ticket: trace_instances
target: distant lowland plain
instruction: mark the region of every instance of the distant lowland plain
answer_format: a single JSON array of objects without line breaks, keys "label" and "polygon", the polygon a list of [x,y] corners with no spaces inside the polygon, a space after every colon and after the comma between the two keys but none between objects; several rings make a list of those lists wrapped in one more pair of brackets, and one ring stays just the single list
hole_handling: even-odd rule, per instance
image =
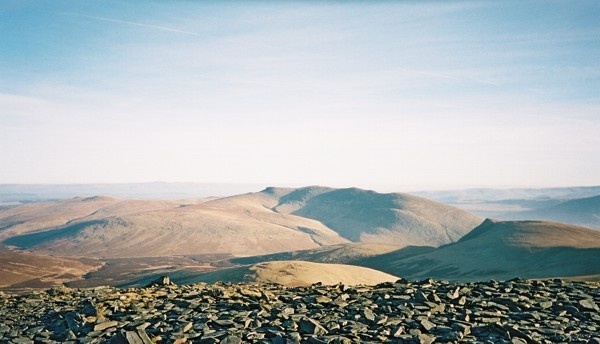
[{"label": "distant lowland plain", "polygon": [[205,184],[152,183],[148,184],[54,185],[0,185],[0,288],[5,291],[19,292],[62,285],[73,287],[91,287],[105,285],[124,287],[140,287],[166,274],[173,282],[187,284],[200,282],[273,283],[290,286],[310,285],[314,283],[375,284],[403,278],[417,280],[431,278],[453,281],[507,280],[515,277],[533,279],[560,278],[595,281],[600,279],[600,187],[529,189],[476,189],[403,193],[383,193],[355,188],[334,188],[314,186],[296,188],[268,187],[256,192],[234,193],[254,186],[231,186],[219,189],[231,196],[207,196],[219,188]]}]

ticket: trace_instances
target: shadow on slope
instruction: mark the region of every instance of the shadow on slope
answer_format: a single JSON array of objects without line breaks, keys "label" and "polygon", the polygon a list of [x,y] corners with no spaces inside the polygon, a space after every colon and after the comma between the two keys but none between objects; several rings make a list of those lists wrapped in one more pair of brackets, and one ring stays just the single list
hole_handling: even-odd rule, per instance
[{"label": "shadow on slope", "polygon": [[108,222],[105,220],[93,220],[91,221],[87,221],[65,226],[61,228],[51,229],[12,237],[3,241],[3,244],[17,247],[21,249],[27,249],[53,241],[70,237],[84,230],[89,227],[100,226],[104,225]]},{"label": "shadow on slope", "polygon": [[279,203],[272,209],[281,213],[289,213],[319,221],[346,238],[354,242],[361,242],[402,245],[418,245],[437,246],[456,241],[481,222],[479,218],[465,211],[413,195],[394,193],[383,194],[372,191],[354,188],[342,189],[335,189],[319,187],[308,187],[297,189],[284,189],[270,188],[262,191],[279,198]]},{"label": "shadow on slope", "polygon": [[497,279],[501,280],[515,277],[532,278],[541,278],[595,275],[600,273],[600,233],[586,228],[548,222],[527,221],[517,222],[500,222],[487,220],[456,243],[445,245],[436,249],[407,247],[394,252],[361,260],[359,264],[407,278],[416,279],[431,277],[441,279],[469,281],[478,280]]},{"label": "shadow on slope", "polygon": [[394,245],[354,243],[328,246],[307,250],[301,250],[271,254],[267,255],[244,257],[231,258],[227,263],[239,265],[244,265],[260,263],[262,262],[291,260],[327,263],[352,264],[368,257],[377,256],[393,251],[398,250],[401,246]]}]

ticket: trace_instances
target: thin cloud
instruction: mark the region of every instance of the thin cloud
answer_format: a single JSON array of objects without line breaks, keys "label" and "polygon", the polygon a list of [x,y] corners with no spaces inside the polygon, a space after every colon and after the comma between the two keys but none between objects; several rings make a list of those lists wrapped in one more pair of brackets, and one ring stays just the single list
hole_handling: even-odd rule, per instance
[{"label": "thin cloud", "polygon": [[[149,24],[106,17],[94,16],[87,15],[78,13],[68,12],[62,12],[59,14],[64,15],[78,17],[101,21],[111,22],[147,28],[180,34],[197,37],[211,37],[207,34],[202,34],[195,32],[183,30],[165,26]],[[236,44],[254,47],[274,49],[274,48],[278,48],[272,45],[244,42],[236,42]]]},{"label": "thin cloud", "polygon": [[91,19],[95,20],[111,22],[124,24],[154,29],[193,36],[203,37],[207,35],[204,35],[193,32],[178,29],[159,25],[155,25],[123,20],[111,18],[97,16],[93,16],[76,13],[70,12],[62,12],[61,15],[64,15],[78,17]]},{"label": "thin cloud", "polygon": [[421,70],[404,68],[397,68],[397,70],[404,72],[432,77],[442,79],[452,80],[462,82],[471,82],[488,85],[499,87],[501,85],[495,82],[483,79],[476,79],[464,77],[461,77],[449,74]]}]

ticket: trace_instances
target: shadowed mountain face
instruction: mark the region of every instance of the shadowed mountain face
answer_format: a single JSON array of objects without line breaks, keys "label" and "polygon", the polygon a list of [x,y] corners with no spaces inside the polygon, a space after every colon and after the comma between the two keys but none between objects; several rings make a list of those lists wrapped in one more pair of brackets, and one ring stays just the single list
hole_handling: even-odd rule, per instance
[{"label": "shadowed mountain face", "polygon": [[[425,246],[411,246],[400,248],[389,245],[354,243],[259,256],[230,258],[227,263],[247,265],[286,260],[349,264],[368,267],[394,275],[419,280],[431,277],[440,279],[460,281],[505,280],[516,277],[531,278],[547,278],[556,277],[583,280],[598,280],[600,276],[600,232],[586,228],[550,222],[530,221],[511,221],[501,222],[488,219],[457,242],[436,248]],[[216,281],[219,277],[231,281],[249,274],[248,265],[221,275],[217,272],[206,275],[204,281]]]},{"label": "shadowed mountain face", "polygon": [[126,200],[104,197],[80,198],[57,202],[28,205],[0,211],[0,239],[6,245],[42,252],[71,256],[96,257],[131,257],[218,253],[225,253],[244,256],[308,249],[357,241],[399,245],[425,245],[436,246],[457,240],[481,221],[477,218],[463,211],[418,197],[399,194],[383,194],[357,189],[336,189],[311,187],[298,189],[269,188],[263,191],[224,198],[187,202]]},{"label": "shadowed mountain face", "polygon": [[362,260],[360,264],[408,278],[421,278],[430,277],[457,280],[508,279],[515,277],[534,278],[562,277],[596,275],[600,274],[600,232],[586,228],[550,222],[530,221],[510,221],[500,222],[487,220],[455,243],[422,252],[417,251],[413,248],[406,248],[393,252]]},{"label": "shadowed mountain face", "polygon": [[[345,244],[325,246],[313,249],[305,250],[292,251],[259,256],[241,257],[235,257],[227,260],[230,264],[249,265],[262,262],[275,261],[289,261],[294,260],[324,263],[353,264],[358,263],[363,259],[380,255],[398,250],[403,247],[395,245],[360,243]],[[423,246],[424,249],[434,249],[431,247]]]},{"label": "shadowed mountain face", "polygon": [[459,209],[412,195],[396,193],[384,194],[354,188],[346,189],[334,189],[313,187],[292,190],[268,189],[262,192],[280,195],[275,211],[289,213],[317,220],[321,222],[338,233],[343,237],[355,242],[401,245],[416,245],[437,246],[455,241],[480,223],[481,219]]}]

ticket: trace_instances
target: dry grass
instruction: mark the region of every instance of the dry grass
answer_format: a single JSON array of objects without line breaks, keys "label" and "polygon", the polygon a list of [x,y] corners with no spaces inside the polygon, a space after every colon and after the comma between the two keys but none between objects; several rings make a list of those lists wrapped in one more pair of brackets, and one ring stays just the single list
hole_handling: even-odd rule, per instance
[{"label": "dry grass", "polygon": [[80,278],[85,274],[100,267],[100,262],[93,263],[89,262],[84,263],[74,259],[62,258],[36,254],[20,252],[0,251],[0,288],[5,288],[13,286],[13,288],[44,287],[49,287],[62,284],[64,282]]},{"label": "dry grass", "polygon": [[287,286],[304,286],[319,282],[328,285],[332,285],[340,283],[348,285],[372,285],[384,282],[391,282],[396,281],[398,277],[375,270],[363,267],[339,264],[329,264],[299,261],[277,261],[220,270],[200,275],[184,280],[185,283],[198,282],[213,282],[220,281],[236,283],[275,283]]}]

